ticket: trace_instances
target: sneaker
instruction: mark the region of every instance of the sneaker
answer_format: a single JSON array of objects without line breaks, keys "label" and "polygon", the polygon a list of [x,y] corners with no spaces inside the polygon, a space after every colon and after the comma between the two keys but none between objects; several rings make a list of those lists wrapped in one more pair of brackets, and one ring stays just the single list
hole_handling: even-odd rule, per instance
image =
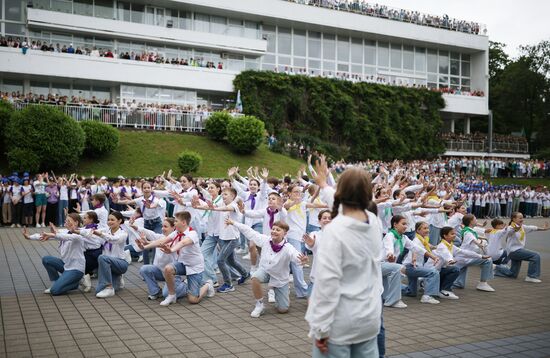
[{"label": "sneaker", "polygon": [[250,273],[248,273],[244,276],[243,276],[237,280],[237,284],[239,285],[243,284],[251,277]]},{"label": "sneaker", "polygon": [[219,268],[216,268],[215,271],[216,274],[221,274],[221,272]]},{"label": "sneaker", "polygon": [[244,254],[248,251],[247,250],[239,248],[235,250],[235,253],[238,254]]},{"label": "sneaker", "polygon": [[539,279],[537,278],[533,278],[528,276],[525,278],[525,282],[536,283],[540,283],[543,282]]},{"label": "sneaker", "polygon": [[481,291],[490,292],[494,292],[495,290],[486,282],[481,282],[477,285],[476,289]]},{"label": "sneaker", "polygon": [[177,296],[175,295],[169,295],[159,304],[162,306],[169,306],[171,304],[176,303],[177,299]]},{"label": "sneaker", "polygon": [[17,225],[13,224],[12,223],[11,228],[15,228],[16,226]]},{"label": "sneaker", "polygon": [[271,303],[275,303],[276,301],[275,297],[275,293],[273,289],[269,289],[268,292],[268,302]]},{"label": "sneaker", "polygon": [[47,227],[46,226],[45,223],[42,223],[41,226],[43,228]]},{"label": "sneaker", "polygon": [[129,250],[125,250],[124,252],[125,256],[124,258],[127,263],[130,264],[132,263],[132,259],[131,254]]},{"label": "sneaker", "polygon": [[138,263],[142,263],[143,261],[143,255],[140,255],[138,259]]},{"label": "sneaker", "polygon": [[36,228],[40,228],[41,226],[38,222],[36,225]]},{"label": "sneaker", "polygon": [[423,295],[420,301],[422,303],[434,304],[438,304],[441,302],[428,295]]},{"label": "sneaker", "polygon": [[254,310],[251,312],[250,316],[254,318],[259,318],[264,311],[264,304],[262,303],[256,303]]},{"label": "sneaker", "polygon": [[91,288],[91,276],[88,274],[87,274],[83,276],[83,280],[82,283],[83,287],[83,291],[87,293],[88,292],[90,292]]},{"label": "sneaker", "polygon": [[440,298],[456,300],[460,298],[451,291],[442,290],[441,292],[440,290],[439,296]]},{"label": "sneaker", "polygon": [[291,273],[289,276],[289,283],[293,283],[294,282],[293,277],[293,276]]},{"label": "sneaker", "polygon": [[115,292],[113,288],[111,286],[110,288],[106,288],[101,291],[98,293],[96,295],[97,298],[106,298],[111,297],[115,295]]},{"label": "sneaker", "polygon": [[125,287],[124,275],[121,275],[120,280],[119,289],[124,289]]},{"label": "sneaker", "polygon": [[232,292],[236,290],[235,289],[234,286],[230,285],[229,285],[226,283],[225,282],[222,286],[217,289],[217,292],[222,293]]},{"label": "sneaker", "polygon": [[250,260],[250,254],[249,253],[243,256],[242,255],[242,259],[246,260]]},{"label": "sneaker", "polygon": [[21,225],[19,224],[16,225],[17,228],[21,228]]},{"label": "sneaker", "polygon": [[218,281],[217,281],[213,283],[213,287],[216,288],[218,288],[220,285]]},{"label": "sneaker", "polygon": [[159,294],[154,294],[156,295],[148,295],[147,299],[150,300],[155,301],[153,300],[157,300],[160,296]]},{"label": "sneaker", "polygon": [[388,307],[397,308],[401,308],[399,309],[406,308],[407,308],[407,305],[401,300],[400,300],[392,305],[384,304],[384,306]]},{"label": "sneaker", "polygon": [[252,274],[257,271],[258,267],[257,265],[251,265],[250,272],[250,274]]},{"label": "sneaker", "polygon": [[211,280],[206,281],[206,282],[208,286],[207,297],[213,297],[215,294],[215,290],[214,285],[212,281],[213,280]]},{"label": "sneaker", "polygon": [[44,289],[44,294],[50,294],[51,292],[50,293],[51,289],[51,286],[49,289],[48,287],[45,291]]}]

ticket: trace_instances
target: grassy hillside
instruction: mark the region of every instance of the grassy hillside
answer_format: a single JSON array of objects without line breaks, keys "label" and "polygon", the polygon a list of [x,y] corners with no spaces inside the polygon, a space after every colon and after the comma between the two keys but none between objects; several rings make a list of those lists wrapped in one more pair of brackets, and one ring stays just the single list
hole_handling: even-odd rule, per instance
[{"label": "grassy hillside", "polygon": [[266,146],[262,146],[253,155],[239,155],[232,152],[228,146],[212,141],[205,137],[179,133],[135,131],[121,131],[120,145],[116,152],[109,156],[102,159],[94,160],[82,159],[76,172],[83,175],[105,175],[111,177],[121,175],[129,177],[146,176],[153,176],[161,173],[166,170],[173,169],[175,173],[180,173],[177,164],[177,157],[185,148],[198,152],[203,158],[203,162],[196,175],[207,177],[225,177],[229,166],[237,166],[245,170],[250,166],[267,167],[273,175],[280,176],[287,172],[294,174],[302,163],[286,156],[271,152]]}]

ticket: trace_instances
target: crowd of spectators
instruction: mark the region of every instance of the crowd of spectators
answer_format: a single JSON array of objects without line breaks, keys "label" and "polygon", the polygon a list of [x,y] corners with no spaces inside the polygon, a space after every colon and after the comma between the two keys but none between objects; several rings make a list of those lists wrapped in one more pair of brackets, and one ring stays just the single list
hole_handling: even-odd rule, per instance
[{"label": "crowd of spectators", "polygon": [[[452,140],[461,141],[459,140],[468,141],[480,141],[480,142],[488,140],[488,135],[484,133],[474,132],[469,134],[459,133],[446,132],[441,134],[441,138],[445,140]],[[503,142],[523,144],[527,144],[526,138],[522,136],[507,135],[499,134],[493,134],[493,142]]]},{"label": "crowd of spectators", "polygon": [[446,14],[440,16],[424,14],[417,11],[412,11],[401,9],[395,9],[384,5],[374,4],[370,4],[363,0],[285,0],[287,1],[302,4],[358,13],[369,16],[378,17],[420,25],[446,29],[449,30],[474,34],[486,34],[486,29],[482,27],[479,23],[451,18]]}]

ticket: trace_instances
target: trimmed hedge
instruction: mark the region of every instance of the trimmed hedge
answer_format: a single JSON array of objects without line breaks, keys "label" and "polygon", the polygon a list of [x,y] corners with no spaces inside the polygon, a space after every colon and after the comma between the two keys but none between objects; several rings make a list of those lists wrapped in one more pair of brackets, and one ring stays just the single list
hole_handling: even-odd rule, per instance
[{"label": "trimmed hedge", "polygon": [[196,152],[187,150],[184,150],[178,157],[178,165],[183,174],[185,174],[197,172],[202,162],[202,156]]},{"label": "trimmed hedge", "polygon": [[215,112],[206,120],[205,125],[205,129],[209,138],[218,141],[222,141],[226,138],[227,134],[227,127],[228,123],[232,120],[232,116],[226,112]]},{"label": "trimmed hedge", "polygon": [[86,139],[84,154],[89,157],[96,158],[102,157],[113,152],[118,147],[120,138],[118,130],[111,126],[97,121],[84,121],[79,123],[85,133]]},{"label": "trimmed hedge", "polygon": [[230,121],[227,127],[227,135],[228,141],[232,149],[238,153],[247,154],[254,152],[262,143],[264,139],[265,129],[264,123],[255,117],[251,116],[242,116],[234,118]]},{"label": "trimmed hedge", "polygon": [[[294,75],[293,76],[266,71],[243,71],[234,79],[234,88],[240,89],[245,113],[262,119],[268,131],[275,134],[278,141],[297,142],[305,136],[311,137],[313,142],[330,143],[344,153],[347,160],[381,159],[385,160],[430,158],[444,152],[444,147],[437,135],[442,126],[440,111],[445,105],[442,95],[437,92],[414,88],[396,87],[366,83],[356,83],[331,79]],[[315,147],[314,143],[312,150],[326,151],[332,149]]]},{"label": "trimmed hedge", "polygon": [[[76,167],[85,145],[85,135],[83,130],[76,121],[59,110],[50,106],[33,105],[13,113],[5,131],[5,137],[9,167],[15,170],[25,169],[34,172],[45,170]],[[29,159],[24,159],[25,155]]]}]

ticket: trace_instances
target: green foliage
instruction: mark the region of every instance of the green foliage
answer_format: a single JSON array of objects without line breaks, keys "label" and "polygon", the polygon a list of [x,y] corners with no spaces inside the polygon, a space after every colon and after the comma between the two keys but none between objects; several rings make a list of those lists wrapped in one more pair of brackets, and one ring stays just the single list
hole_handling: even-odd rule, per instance
[{"label": "green foliage", "polygon": [[223,141],[227,135],[227,126],[229,122],[230,122],[232,118],[230,114],[226,112],[215,112],[206,120],[205,125],[205,129],[209,137],[214,140],[219,141]]},{"label": "green foliage", "polygon": [[[3,100],[0,100],[0,133],[4,133],[7,125],[9,121],[14,110],[13,106],[8,102]],[[4,143],[4,137],[0,138],[0,150],[1,152],[5,148]]]},{"label": "green foliage", "polygon": [[202,157],[196,152],[188,150],[184,150],[178,157],[178,165],[181,171],[185,174],[197,172],[202,162]]},{"label": "green foliage", "polygon": [[248,154],[254,152],[263,142],[265,131],[265,127],[263,122],[253,116],[243,116],[232,119],[227,126],[227,136],[229,144],[233,150],[239,153]]},{"label": "green foliage", "polygon": [[84,121],[79,123],[85,133],[86,139],[85,150],[84,152],[87,157],[93,157],[97,158],[102,157],[116,150],[119,144],[120,136],[118,130],[111,126],[97,121]]},{"label": "green foliage", "polygon": [[404,159],[431,158],[443,152],[444,146],[437,136],[442,126],[440,111],[444,106],[444,101],[440,93],[418,89],[395,87],[366,83],[355,83],[330,79],[301,76],[291,76],[269,72],[245,71],[238,75],[234,82],[234,87],[240,89],[246,113],[262,119],[268,131],[275,134],[278,142],[276,150],[284,148],[285,142],[304,141],[309,138],[310,150],[317,150],[335,157],[342,156],[349,160],[363,160],[367,158],[390,160],[397,158]]},{"label": "green foliage", "polygon": [[[15,169],[27,166],[33,171],[75,167],[84,149],[85,141],[85,135],[83,130],[76,121],[57,109],[52,107],[35,105],[28,107],[21,111],[14,112],[5,130],[5,139],[8,152],[9,167]],[[24,159],[25,155],[29,159]]]}]

